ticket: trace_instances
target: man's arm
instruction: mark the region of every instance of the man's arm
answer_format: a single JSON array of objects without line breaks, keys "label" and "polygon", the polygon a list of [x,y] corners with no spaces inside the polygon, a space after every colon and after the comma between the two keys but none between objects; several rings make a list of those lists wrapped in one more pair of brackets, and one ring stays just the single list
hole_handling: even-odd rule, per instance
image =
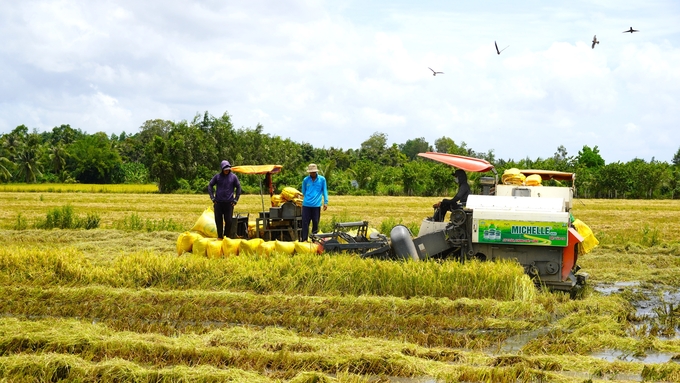
[{"label": "man's arm", "polygon": [[211,200],[214,200],[214,192],[213,187],[214,185],[216,180],[216,176],[214,176],[210,181],[208,185],[208,189],[209,195]]},{"label": "man's arm", "polygon": [[241,195],[242,191],[240,181],[235,175],[235,189],[234,187],[235,193],[235,199],[237,203]]}]

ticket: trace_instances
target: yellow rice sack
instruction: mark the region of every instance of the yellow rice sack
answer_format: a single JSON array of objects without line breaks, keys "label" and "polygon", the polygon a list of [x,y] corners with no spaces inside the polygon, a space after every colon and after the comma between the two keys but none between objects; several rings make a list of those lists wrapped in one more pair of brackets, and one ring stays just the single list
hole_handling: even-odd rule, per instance
[{"label": "yellow rice sack", "polygon": [[222,246],[223,240],[217,239],[212,239],[212,240],[208,242],[207,250],[207,254],[208,258],[214,259],[217,258],[223,258]]},{"label": "yellow rice sack", "polygon": [[578,232],[584,239],[579,245],[579,254],[587,254],[599,244],[599,240],[597,240],[592,231],[585,223],[578,219],[576,219],[572,222],[574,226]]},{"label": "yellow rice sack", "polygon": [[295,243],[293,242],[276,240],[275,243],[275,247],[276,251],[281,253],[290,255],[294,254],[295,250]]},{"label": "yellow rice sack", "polygon": [[215,222],[214,213],[212,207],[207,207],[204,211],[194,225],[191,230],[193,231],[200,232],[203,236],[213,238],[218,238],[217,231]]},{"label": "yellow rice sack", "polygon": [[525,178],[525,185],[528,186],[542,186],[542,177],[537,174],[533,174]]},{"label": "yellow rice sack", "polygon": [[262,243],[261,244],[257,250],[258,254],[269,256],[273,253],[272,252],[276,250],[276,242],[274,241],[266,241]]},{"label": "yellow rice sack", "polygon": [[257,237],[256,232],[257,228],[256,221],[249,221],[248,224],[248,237],[251,238]]},{"label": "yellow rice sack", "polygon": [[192,232],[187,231],[179,235],[177,242],[177,251],[178,255],[182,255],[185,252],[192,252],[193,244],[195,241],[204,237],[200,233]]},{"label": "yellow rice sack", "polygon": [[260,245],[265,241],[261,238],[254,238],[249,240],[241,240],[239,247],[239,254],[246,256],[256,254]]},{"label": "yellow rice sack", "polygon": [[242,239],[233,239],[226,237],[222,241],[222,253],[224,257],[235,256],[239,254],[240,243],[242,242]]},{"label": "yellow rice sack", "polygon": [[192,252],[194,255],[203,256],[207,256],[207,251],[208,243],[213,239],[211,238],[201,238],[194,242]]},{"label": "yellow rice sack", "polygon": [[302,193],[298,190],[292,187],[284,187],[284,188],[281,193],[281,197],[286,201],[292,201],[293,199],[302,197]]},{"label": "yellow rice sack", "polygon": [[271,196],[271,205],[272,207],[276,207],[280,206],[283,202],[285,202],[283,198],[280,194],[276,194]]},{"label": "yellow rice sack", "polygon": [[317,243],[311,242],[307,242],[293,241],[295,250],[296,255],[297,254],[316,254],[320,253],[320,247]]}]

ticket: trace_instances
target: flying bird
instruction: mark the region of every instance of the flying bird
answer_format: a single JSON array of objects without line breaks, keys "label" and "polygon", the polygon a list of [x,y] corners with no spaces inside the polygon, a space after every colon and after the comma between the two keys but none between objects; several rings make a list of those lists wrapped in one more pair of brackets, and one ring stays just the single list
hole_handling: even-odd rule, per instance
[{"label": "flying bird", "polygon": [[495,47],[498,55],[501,55],[499,54],[508,47],[510,46],[507,46],[504,48],[500,50],[499,49],[497,44],[496,41],[494,41]]},{"label": "flying bird", "polygon": [[436,76],[438,74],[444,74],[444,72],[442,72],[436,71],[431,68],[427,67],[433,72],[433,76]]},{"label": "flying bird", "polygon": [[596,36],[595,34],[592,42],[592,47],[590,48],[594,49],[595,45],[601,43],[597,40]]},{"label": "flying bird", "polygon": [[630,29],[629,29],[625,31],[622,32],[625,33],[630,33],[632,34],[634,32],[639,32],[639,30],[634,30],[631,26]]}]

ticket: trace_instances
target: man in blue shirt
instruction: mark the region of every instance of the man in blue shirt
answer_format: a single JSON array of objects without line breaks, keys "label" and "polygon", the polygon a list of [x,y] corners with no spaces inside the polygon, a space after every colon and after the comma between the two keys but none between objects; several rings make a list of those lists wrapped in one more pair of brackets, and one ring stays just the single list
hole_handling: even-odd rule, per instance
[{"label": "man in blue shirt", "polygon": [[326,211],[328,203],[328,191],[325,177],[318,175],[318,169],[316,164],[309,164],[307,171],[310,174],[304,178],[302,184],[303,203],[302,204],[302,220],[301,241],[307,241],[309,234],[309,228],[310,220],[312,223],[312,234],[318,233],[318,226],[320,218],[320,214],[321,210]]},{"label": "man in blue shirt", "polygon": [[[229,162],[225,160],[221,162],[221,172],[215,175],[209,183],[208,190],[210,197],[214,204],[214,214],[218,238],[229,237],[231,231],[233,211],[241,194],[241,187],[240,182],[237,176],[231,172],[231,166]],[[213,191],[216,185],[217,191]]]}]

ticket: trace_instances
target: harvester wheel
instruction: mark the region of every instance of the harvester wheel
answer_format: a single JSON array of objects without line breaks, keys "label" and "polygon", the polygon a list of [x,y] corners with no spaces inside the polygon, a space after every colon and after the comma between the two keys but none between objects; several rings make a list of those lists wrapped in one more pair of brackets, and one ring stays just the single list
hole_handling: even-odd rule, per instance
[{"label": "harvester wheel", "polygon": [[456,209],[451,211],[451,221],[455,226],[459,226],[464,224],[466,220],[466,212],[461,209]]}]

